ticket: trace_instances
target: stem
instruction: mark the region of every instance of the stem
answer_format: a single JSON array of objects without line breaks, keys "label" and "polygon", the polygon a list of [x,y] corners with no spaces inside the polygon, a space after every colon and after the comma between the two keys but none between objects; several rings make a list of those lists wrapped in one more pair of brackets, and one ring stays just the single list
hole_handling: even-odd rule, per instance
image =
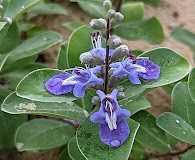
[{"label": "stem", "polygon": [[106,52],[105,67],[105,72],[104,87],[104,93],[107,94],[108,88],[108,82],[109,76],[108,78],[109,64],[109,48],[108,41],[110,34],[110,19],[107,19],[107,23],[106,34]]},{"label": "stem", "polygon": [[114,0],[114,4],[117,12],[119,12],[122,4],[123,0]]},{"label": "stem", "polygon": [[186,152],[192,148],[194,147],[194,145],[190,145],[185,148],[181,150],[177,151],[170,151],[166,153],[162,154],[152,154],[148,156],[148,160],[151,158],[155,158],[153,157],[157,158],[171,156],[176,156],[182,154]]}]

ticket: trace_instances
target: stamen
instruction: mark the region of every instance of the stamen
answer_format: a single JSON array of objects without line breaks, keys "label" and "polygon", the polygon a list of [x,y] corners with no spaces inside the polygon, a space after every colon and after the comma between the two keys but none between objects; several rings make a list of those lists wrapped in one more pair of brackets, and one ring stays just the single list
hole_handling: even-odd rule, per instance
[{"label": "stamen", "polygon": [[143,67],[137,64],[133,64],[133,67],[135,67],[137,71],[137,72],[146,73],[147,72],[145,67]]}]

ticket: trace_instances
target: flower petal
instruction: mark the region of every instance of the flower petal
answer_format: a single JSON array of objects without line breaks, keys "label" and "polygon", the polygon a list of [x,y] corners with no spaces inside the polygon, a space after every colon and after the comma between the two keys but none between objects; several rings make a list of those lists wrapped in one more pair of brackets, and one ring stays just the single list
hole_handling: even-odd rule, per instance
[{"label": "flower petal", "polygon": [[46,89],[51,93],[55,95],[59,95],[68,93],[72,91],[73,87],[73,85],[69,85],[65,86],[62,85],[62,81],[70,77],[72,75],[68,74],[65,74],[61,73],[59,74],[55,76],[54,76],[48,80],[45,84]]},{"label": "flower petal", "polygon": [[104,120],[105,120],[105,115],[101,108],[100,109],[99,111],[94,113],[90,116],[90,120],[95,123],[98,123]]},{"label": "flower petal", "polygon": [[138,73],[136,72],[132,73],[129,73],[127,74],[130,81],[134,84],[141,84],[141,82],[138,77]]},{"label": "flower petal", "polygon": [[139,73],[139,76],[142,77],[142,78],[147,80],[158,79],[160,74],[160,66],[159,66],[152,61],[147,59],[143,59],[139,61],[138,60],[137,64],[146,68],[146,73]]},{"label": "flower petal", "polygon": [[111,146],[112,147],[118,147],[123,144],[128,137],[130,133],[130,130],[128,125],[124,119],[120,118],[120,120],[118,117],[117,122],[117,129],[111,130],[108,128],[108,123],[107,125],[106,121],[102,121],[99,125],[100,129],[100,137],[101,141],[107,145]]},{"label": "flower petal", "polygon": [[78,83],[74,86],[73,91],[73,93],[75,97],[79,98],[84,97],[85,93],[85,90],[86,84]]}]

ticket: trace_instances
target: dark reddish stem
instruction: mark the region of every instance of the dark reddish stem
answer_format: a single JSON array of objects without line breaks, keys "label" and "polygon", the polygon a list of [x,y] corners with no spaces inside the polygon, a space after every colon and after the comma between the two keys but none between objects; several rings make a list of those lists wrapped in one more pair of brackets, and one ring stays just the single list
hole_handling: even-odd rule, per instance
[{"label": "dark reddish stem", "polygon": [[151,158],[155,158],[153,157],[157,158],[164,157],[172,156],[176,156],[182,154],[186,152],[194,147],[194,145],[190,145],[185,148],[181,150],[177,151],[170,151],[166,153],[162,154],[152,154],[148,156],[148,160]]},{"label": "dark reddish stem", "polygon": [[117,12],[119,12],[122,4],[123,0],[114,0],[114,4]]},{"label": "dark reddish stem", "polygon": [[109,68],[109,48],[108,41],[110,34],[110,21],[111,20],[107,19],[107,23],[106,34],[106,52],[105,67],[105,72],[104,87],[104,93],[107,94],[108,88],[108,84],[109,78],[108,74]]}]

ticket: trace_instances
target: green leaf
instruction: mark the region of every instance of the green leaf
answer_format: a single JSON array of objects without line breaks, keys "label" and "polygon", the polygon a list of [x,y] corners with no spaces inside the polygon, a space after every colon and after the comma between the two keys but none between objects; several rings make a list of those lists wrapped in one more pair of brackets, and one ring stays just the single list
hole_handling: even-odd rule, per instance
[{"label": "green leaf", "polygon": [[14,136],[17,128],[22,124],[27,121],[27,115],[12,115],[5,113],[1,111],[0,112],[0,123],[1,121],[0,126],[0,145],[5,146],[3,147],[9,148],[14,147]]},{"label": "green leaf", "polygon": [[64,27],[69,30],[73,32],[74,31],[76,30],[82,26],[83,26],[83,24],[79,22],[68,22],[63,24],[60,26]]},{"label": "green leaf", "polygon": [[150,103],[143,97],[141,97],[131,102],[130,100],[130,102],[126,102],[126,100],[124,101],[125,100],[120,100],[119,103],[120,107],[127,109],[131,111],[131,115],[135,114],[136,113],[141,110],[147,109],[147,108],[151,107]]},{"label": "green leaf", "polygon": [[61,146],[67,143],[74,135],[74,130],[72,126],[63,122],[47,119],[34,119],[20,126],[17,131],[15,136],[15,140],[16,148],[20,151],[31,151],[36,152],[40,150],[45,150],[50,149]]},{"label": "green leaf", "polygon": [[60,152],[58,156],[57,160],[72,160],[69,155],[68,151],[68,147],[67,146],[62,148],[61,148]]},{"label": "green leaf", "polygon": [[45,87],[45,83],[52,77],[57,74],[62,73],[62,71],[53,69],[40,69],[30,73],[21,80],[16,89],[17,94],[18,96],[32,100],[46,102],[56,102],[60,103],[65,102],[71,102],[76,99],[68,94],[65,95],[67,96],[61,95],[63,96],[57,96],[53,95],[47,91]]},{"label": "green leaf", "polygon": [[188,83],[186,82],[181,83],[181,82],[174,87],[172,95],[172,112],[180,117],[184,120],[194,128],[195,128],[195,104],[192,100],[189,93],[188,87]]},{"label": "green leaf", "polygon": [[38,35],[37,35],[34,37],[27,40],[22,43],[15,49],[11,52],[9,57],[8,60],[12,63],[16,61],[24,58],[29,57],[38,53],[39,53],[44,50],[54,45],[62,40],[61,36],[56,32],[50,31],[45,31]]},{"label": "green leaf", "polygon": [[69,68],[68,57],[67,56],[67,52],[68,42],[64,42],[66,43],[62,44],[58,53],[58,60],[57,61],[58,69],[65,69]]},{"label": "green leaf", "polygon": [[0,32],[6,24],[6,22],[0,22]]},{"label": "green leaf", "polygon": [[25,32],[26,32],[32,29],[37,25],[33,23],[24,22],[20,22],[19,26],[20,24],[20,31]]},{"label": "green leaf", "polygon": [[165,132],[159,128],[158,127],[156,124],[156,118],[152,115],[149,113],[145,111],[141,111],[132,116],[132,120],[133,119],[140,123],[140,127],[137,133],[136,137],[136,141],[137,141],[141,144],[145,146],[149,147],[157,151],[162,152],[167,152],[169,149],[166,137]]},{"label": "green leaf", "polygon": [[176,27],[178,28],[176,28],[171,32],[171,36],[178,41],[188,46],[189,47],[195,52],[195,34],[182,28]]},{"label": "green leaf", "polygon": [[195,130],[185,121],[180,117],[173,113],[167,112],[166,112],[162,114],[157,118],[156,122],[159,127],[171,135],[182,141],[186,142],[190,144],[195,144]]},{"label": "green leaf", "polygon": [[147,158],[147,154],[145,150],[144,151],[144,147],[137,142],[135,141],[133,145],[132,152],[131,150],[130,158],[133,160],[142,160]]},{"label": "green leaf", "polygon": [[144,14],[144,4],[142,3],[127,3],[123,5],[122,4],[121,11],[121,12],[124,16],[124,21],[134,21],[141,20],[143,18]]},{"label": "green leaf", "polygon": [[192,99],[195,104],[195,68],[193,68],[190,73],[189,76],[188,82],[189,86],[189,92]]},{"label": "green leaf", "polygon": [[125,22],[120,24],[115,27],[114,32],[116,34],[119,36],[120,36],[125,39],[133,41],[139,40],[143,40],[151,44],[159,44],[163,42],[164,38],[163,30],[161,25],[159,21],[154,17],[146,20],[142,20],[134,22]]},{"label": "green leaf", "polygon": [[117,148],[113,148],[106,145],[102,142],[100,141],[99,134],[99,129],[98,124],[92,123],[89,119],[85,119],[87,120],[83,121],[79,128],[78,127],[76,136],[78,145],[80,150],[85,157],[86,159],[91,160],[120,160],[127,160],[130,154],[131,150],[134,140],[136,133],[139,127],[139,123],[131,119],[127,119],[127,122],[130,128],[131,132],[131,133],[127,140],[121,146]]},{"label": "green leaf", "polygon": [[32,8],[32,9],[28,11],[27,15],[28,19],[30,19],[34,17],[35,16],[43,14],[59,14],[66,15],[67,13],[65,9],[59,5],[55,4],[51,4],[47,3],[48,4],[43,4],[39,5],[39,4]]},{"label": "green leaf", "polygon": [[97,0],[99,1],[95,0],[70,0],[70,2],[84,2],[89,3],[102,5],[104,0]]},{"label": "green leaf", "polygon": [[10,0],[10,2],[6,12],[4,16],[7,17],[8,17],[14,20],[20,17],[20,15],[21,15],[27,11],[31,8],[37,3],[41,0],[27,0],[29,1],[20,0],[14,1],[16,0]]},{"label": "green leaf", "polygon": [[15,22],[9,27],[8,27],[1,31],[0,36],[2,36],[2,40],[0,42],[0,54],[3,54],[8,53],[14,49],[14,48],[18,46],[20,39],[20,33],[18,24]]},{"label": "green leaf", "polygon": [[100,4],[98,3],[81,2],[78,2],[78,4],[80,7],[82,9],[88,14],[93,17],[98,18],[102,18],[102,17],[104,18],[105,17],[105,13],[103,5],[103,3]]},{"label": "green leaf", "polygon": [[11,90],[15,90],[17,85],[26,75],[32,71],[36,70],[37,69],[46,68],[46,67],[40,64],[32,64],[28,65],[22,68],[18,69],[13,68],[13,72],[8,73],[2,76],[8,81],[8,88]]},{"label": "green leaf", "polygon": [[183,153],[181,160],[194,160],[195,154],[195,150],[194,149],[190,149],[192,150],[188,150],[184,155]]},{"label": "green leaf", "polygon": [[9,55],[10,54],[0,54],[0,71],[1,73],[2,68],[5,63],[5,62],[7,59]]},{"label": "green leaf", "polygon": [[74,102],[85,110],[89,112],[91,112],[92,108],[93,108],[92,99],[93,96],[88,92],[88,94],[87,92],[83,98],[79,98]]},{"label": "green leaf", "polygon": [[90,28],[86,26],[82,26],[74,32],[72,34],[69,40],[67,52],[68,56],[68,62],[70,67],[72,68],[76,66],[80,66],[81,64],[80,60],[79,59],[80,54],[81,54],[88,51],[92,49],[91,39],[90,34],[93,30]]},{"label": "green leaf", "polygon": [[74,137],[69,141],[68,146],[68,152],[72,160],[86,160],[80,151],[77,144],[76,137],[77,136]]},{"label": "green leaf", "polygon": [[10,114],[33,114],[37,115],[50,116],[60,118],[65,118],[78,120],[82,120],[86,118],[85,114],[87,114],[87,111],[84,110],[73,102],[66,102],[62,103],[52,102],[54,103],[48,102],[50,103],[44,102],[39,102],[26,99],[18,97],[15,92],[13,92],[5,99],[2,105],[2,110]]}]

